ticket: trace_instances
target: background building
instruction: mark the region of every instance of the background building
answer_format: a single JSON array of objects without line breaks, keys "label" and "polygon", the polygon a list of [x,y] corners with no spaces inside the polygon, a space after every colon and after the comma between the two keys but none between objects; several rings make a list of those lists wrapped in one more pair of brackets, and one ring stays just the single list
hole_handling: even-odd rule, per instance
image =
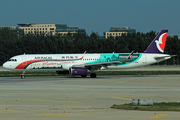
[{"label": "background building", "polygon": [[77,27],[68,27],[67,25],[63,24],[18,24],[18,27],[14,26],[10,26],[0,27],[0,29],[4,28],[8,28],[10,30],[14,33],[21,37],[27,34],[40,35],[45,35],[45,36],[49,35],[53,35],[60,34],[61,36],[65,35],[69,33],[73,34],[74,33],[85,33],[85,29],[80,29]]},{"label": "background building", "polygon": [[67,25],[63,24],[18,24],[18,29],[22,29],[24,30],[24,34],[32,34],[36,35],[39,34],[43,35],[41,34],[46,35],[53,35],[58,34],[62,35],[62,36],[67,34],[70,33],[85,33],[85,29],[80,29],[77,27],[68,27]]},{"label": "background building", "polygon": [[21,37],[24,35],[24,30],[23,29],[19,29],[15,26],[6,26],[8,27],[4,26],[6,27],[0,27],[0,29],[7,28],[14,33]]},{"label": "background building", "polygon": [[127,33],[132,33],[136,32],[136,29],[131,29],[128,27],[110,27],[112,28],[108,31],[110,32],[104,32],[104,37],[107,38],[111,36],[115,37],[120,36],[123,34],[126,34],[127,36]]}]

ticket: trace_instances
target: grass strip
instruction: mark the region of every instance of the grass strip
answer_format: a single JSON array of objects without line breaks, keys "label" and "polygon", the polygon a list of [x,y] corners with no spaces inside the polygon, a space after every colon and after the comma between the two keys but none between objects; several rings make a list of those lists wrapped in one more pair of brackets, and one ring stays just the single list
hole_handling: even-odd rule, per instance
[{"label": "grass strip", "polygon": [[[96,72],[97,76],[115,75],[176,75],[180,74],[180,71],[96,71],[95,74]],[[24,75],[29,76],[71,76],[68,74],[56,74],[56,72],[54,71],[26,71],[26,74]],[[21,76],[22,72],[18,71],[0,71],[0,77],[17,77]]]},{"label": "grass strip", "polygon": [[[26,77],[37,76],[67,76],[63,74],[58,75],[60,74],[58,74],[57,75],[55,71],[26,71],[25,75]],[[0,71],[0,77],[20,77],[22,74],[22,72],[18,71]],[[68,73],[67,75],[69,75]]]},{"label": "grass strip", "polygon": [[120,105],[114,105],[110,108],[118,109],[131,110],[149,111],[180,111],[180,103],[178,102],[172,102],[164,103],[166,102],[156,103],[154,101],[154,105],[152,106],[132,106],[132,103]]}]

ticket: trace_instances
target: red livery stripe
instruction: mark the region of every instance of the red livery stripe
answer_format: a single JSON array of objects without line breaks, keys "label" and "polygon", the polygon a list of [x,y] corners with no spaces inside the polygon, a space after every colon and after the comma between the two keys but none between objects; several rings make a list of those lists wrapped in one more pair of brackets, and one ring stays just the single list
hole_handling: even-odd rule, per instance
[{"label": "red livery stripe", "polygon": [[[65,61],[63,60],[67,61],[71,61],[76,59],[39,59],[37,60],[32,60],[23,62],[16,67],[15,69],[25,69],[26,66],[34,62],[43,61]],[[78,59],[75,60],[80,60],[84,58],[82,57]]]}]

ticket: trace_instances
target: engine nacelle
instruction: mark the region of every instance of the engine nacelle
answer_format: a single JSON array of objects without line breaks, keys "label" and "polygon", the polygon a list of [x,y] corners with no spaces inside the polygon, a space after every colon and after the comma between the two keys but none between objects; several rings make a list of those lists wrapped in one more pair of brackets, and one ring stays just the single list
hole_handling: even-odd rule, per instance
[{"label": "engine nacelle", "polygon": [[57,74],[69,74],[69,71],[56,71]]},{"label": "engine nacelle", "polygon": [[84,75],[88,74],[88,70],[86,68],[78,67],[71,67],[69,70],[69,74],[74,75]]}]

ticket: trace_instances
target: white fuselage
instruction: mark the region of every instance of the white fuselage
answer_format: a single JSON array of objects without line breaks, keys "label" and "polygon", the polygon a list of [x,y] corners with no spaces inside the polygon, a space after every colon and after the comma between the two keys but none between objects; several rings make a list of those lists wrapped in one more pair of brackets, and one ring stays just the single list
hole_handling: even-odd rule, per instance
[{"label": "white fuselage", "polygon": [[[8,61],[3,64],[3,67],[10,70],[24,71],[41,70],[48,71],[46,70],[51,70],[60,71],[69,70],[70,67],[77,66],[84,67],[84,65],[89,64],[94,64],[112,61],[119,60],[120,62],[123,57],[122,56],[126,57],[129,53],[116,53],[112,54],[108,53],[103,53],[105,54],[34,54],[18,55],[13,57]],[[102,68],[117,68],[124,69],[138,67],[156,63],[166,60],[171,58],[171,56],[167,54],[159,54],[141,53],[136,53],[134,54],[138,56],[133,58],[129,61],[123,62],[121,62],[118,64],[114,65],[104,66],[102,64]],[[114,56],[115,56],[115,58],[111,57]]]}]

